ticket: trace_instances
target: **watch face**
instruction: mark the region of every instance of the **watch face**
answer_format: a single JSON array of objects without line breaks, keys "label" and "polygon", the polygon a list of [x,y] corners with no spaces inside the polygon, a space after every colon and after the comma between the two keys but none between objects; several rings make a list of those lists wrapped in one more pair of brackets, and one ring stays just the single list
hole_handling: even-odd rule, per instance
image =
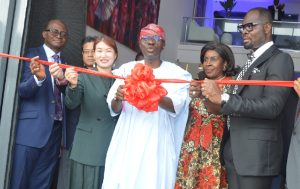
[{"label": "watch face", "polygon": [[229,99],[230,95],[229,97],[229,94],[225,93],[221,95],[221,99],[222,103],[226,103]]}]

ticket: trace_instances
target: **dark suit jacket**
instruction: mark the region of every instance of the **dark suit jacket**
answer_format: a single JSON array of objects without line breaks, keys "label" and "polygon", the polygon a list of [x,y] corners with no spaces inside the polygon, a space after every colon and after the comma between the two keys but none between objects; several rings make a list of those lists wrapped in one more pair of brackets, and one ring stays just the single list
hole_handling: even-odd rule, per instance
[{"label": "dark suit jacket", "polygon": [[295,124],[293,130],[289,148],[289,151],[287,165],[287,175],[286,173],[287,185],[288,189],[298,189],[300,184],[300,136],[300,99],[298,102],[297,110],[295,116]]},{"label": "dark suit jacket", "polygon": [[66,108],[66,127],[65,131],[66,131],[64,136],[65,138],[64,142],[65,142],[64,148],[65,147],[69,151],[72,146],[74,137],[76,128],[78,123],[81,109],[80,108],[82,107],[78,106],[76,108],[72,109],[70,109]]},{"label": "dark suit jacket", "polygon": [[[20,95],[20,101],[18,118],[18,122],[16,132],[16,143],[23,145],[39,148],[43,147],[47,142],[51,133],[54,121],[53,117],[55,109],[55,102],[51,77],[48,67],[49,66],[45,66],[46,78],[42,85],[38,87],[30,70],[29,62],[24,62],[22,70],[22,74],[20,83],[18,87],[19,97]],[[32,48],[28,50],[27,57],[31,58],[32,57],[39,56],[41,60],[48,60],[43,46],[41,46],[37,48]]]},{"label": "dark suit jacket", "polygon": [[[275,10],[273,4],[272,6],[268,6],[268,10],[269,10],[272,16],[273,21],[274,20],[275,14]],[[282,9],[278,9],[278,20],[281,20],[284,15],[284,11]]]},{"label": "dark suit jacket", "polygon": [[[229,100],[222,108],[222,114],[230,115],[230,137],[234,164],[237,171],[240,175],[259,176],[278,175],[281,166],[283,143],[282,139],[281,126],[282,112],[289,95],[291,89],[282,87],[254,86],[240,86],[237,91],[237,95],[231,95]],[[244,75],[243,80],[292,80],[294,69],[292,59],[289,54],[281,52],[278,48],[273,45],[260,56],[250,67]]]},{"label": "dark suit jacket", "polygon": [[281,123],[281,129],[283,140],[283,157],[281,174],[284,176],[286,175],[286,167],[287,159],[290,143],[291,138],[294,127],[295,121],[295,117],[298,101],[298,96],[295,91],[296,90],[291,90],[289,97],[284,107],[282,115]]},{"label": "dark suit jacket", "polygon": [[70,109],[74,109],[80,105],[81,109],[79,120],[75,133],[74,139],[70,155],[71,159],[83,164],[94,166],[104,166],[107,151],[115,126],[116,122],[115,118],[111,117],[109,109],[106,100],[107,94],[112,84],[112,79],[105,78],[84,74],[80,74],[78,80],[78,85],[74,90],[67,86],[66,91],[65,104]]}]

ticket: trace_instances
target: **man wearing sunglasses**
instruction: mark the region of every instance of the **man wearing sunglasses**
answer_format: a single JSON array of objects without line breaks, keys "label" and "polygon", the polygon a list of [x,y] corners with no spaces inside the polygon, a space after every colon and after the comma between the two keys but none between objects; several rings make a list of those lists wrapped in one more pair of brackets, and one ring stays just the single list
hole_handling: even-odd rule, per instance
[{"label": "man wearing sunglasses", "polygon": [[[224,144],[223,155],[227,171],[229,187],[231,189],[270,189],[272,184],[272,179],[280,173],[283,150],[282,132],[281,131],[283,110],[291,90],[284,87],[258,86],[232,86],[232,94],[221,93],[215,81],[211,80],[205,80],[200,91],[213,103],[218,105],[222,114],[228,115],[228,135],[224,137]],[[272,18],[269,11],[264,8],[253,8],[245,15],[243,23],[237,27],[243,38],[244,48],[250,50],[253,54],[237,77],[238,80],[280,80],[282,81],[293,80],[293,74],[294,70],[293,61],[290,55],[279,50],[274,44],[272,40]]]},{"label": "man wearing sunglasses", "polygon": [[[124,84],[123,80],[117,79],[111,88],[107,98],[107,102],[113,116],[120,114],[107,154],[106,158],[104,179],[102,189],[140,189],[144,188],[155,189],[170,189],[174,188],[177,163],[180,148],[187,119],[189,99],[188,92],[189,84],[181,84],[163,83],[161,84],[169,93],[160,100],[158,110],[153,112],[146,112],[138,109],[125,100],[123,88]],[[190,80],[191,76],[188,72],[173,63],[161,60],[161,53],[165,46],[165,37],[164,30],[161,26],[154,24],[150,24],[140,30],[139,45],[145,60],[137,61],[133,61],[122,65],[118,71],[124,77],[130,75],[132,70],[137,63],[144,64],[152,68],[156,79],[168,78],[173,79],[181,79]]]},{"label": "man wearing sunglasses", "polygon": [[31,62],[24,62],[22,69],[21,79],[18,88],[20,99],[18,122],[16,128],[16,142],[14,148],[14,154],[11,181],[11,189],[49,189],[56,169],[59,156],[62,135],[62,131],[64,123],[64,111],[61,91],[64,87],[58,85],[63,83],[64,78],[62,70],[57,63],[49,67],[41,64],[37,61],[38,57],[42,60],[53,62],[62,63],[61,52],[67,41],[68,33],[66,26],[61,20],[50,20],[47,24],[42,34],[44,41],[43,45],[36,48],[32,48],[28,50],[27,57],[32,58]]}]

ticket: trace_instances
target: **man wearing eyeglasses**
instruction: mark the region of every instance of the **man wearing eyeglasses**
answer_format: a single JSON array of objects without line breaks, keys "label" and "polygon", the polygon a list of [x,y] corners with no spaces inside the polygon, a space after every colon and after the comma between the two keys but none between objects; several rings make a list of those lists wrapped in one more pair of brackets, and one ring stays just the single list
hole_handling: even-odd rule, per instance
[{"label": "man wearing eyeglasses", "polygon": [[[283,149],[282,133],[281,131],[283,110],[291,90],[284,87],[258,86],[232,86],[233,94],[222,93],[219,89],[214,80],[205,80],[201,87],[202,94],[208,98],[212,103],[218,105],[222,114],[228,115],[228,127],[229,131],[227,136],[225,136],[223,155],[227,171],[229,187],[231,189],[266,189],[271,188],[273,177],[280,173]],[[272,18],[268,10],[264,8],[253,8],[245,15],[243,23],[237,27],[243,38],[244,48],[250,50],[253,54],[237,77],[238,80],[279,80],[283,81],[292,80],[294,68],[292,59],[290,55],[279,50],[274,44],[272,40]]]},{"label": "man wearing eyeglasses", "polygon": [[[64,111],[61,92],[64,88],[64,77],[62,69],[58,67],[58,63],[62,63],[61,52],[67,41],[68,33],[66,26],[61,20],[50,20],[47,24],[42,34],[44,41],[43,45],[36,48],[32,48],[28,50],[27,57],[34,58],[29,62],[24,62],[22,70],[21,80],[18,88],[20,99],[19,109],[14,152],[11,181],[11,189],[49,189],[56,169],[59,156],[63,125],[64,125]],[[38,63],[38,56],[39,59],[57,63],[49,67]]]}]

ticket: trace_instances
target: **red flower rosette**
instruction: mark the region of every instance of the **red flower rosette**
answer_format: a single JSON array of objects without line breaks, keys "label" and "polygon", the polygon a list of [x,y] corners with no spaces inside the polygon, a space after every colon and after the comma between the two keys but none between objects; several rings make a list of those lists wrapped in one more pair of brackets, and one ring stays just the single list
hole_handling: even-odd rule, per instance
[{"label": "red flower rosette", "polygon": [[124,96],[125,100],[138,109],[147,112],[153,112],[158,110],[158,105],[161,98],[167,95],[167,91],[161,86],[161,82],[155,80],[152,68],[143,64],[139,63],[132,69],[130,77],[129,75],[125,80],[124,91]]}]

